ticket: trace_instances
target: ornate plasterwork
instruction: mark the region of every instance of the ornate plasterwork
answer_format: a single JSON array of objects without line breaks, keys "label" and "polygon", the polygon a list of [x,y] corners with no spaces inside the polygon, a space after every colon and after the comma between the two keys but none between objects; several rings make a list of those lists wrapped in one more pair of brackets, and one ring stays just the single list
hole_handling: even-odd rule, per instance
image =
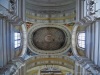
[{"label": "ornate plasterwork", "polygon": [[[10,0],[9,2],[10,8],[8,9],[1,5],[0,6],[1,10],[2,9],[0,13],[0,17],[2,17],[6,19],[8,19],[6,20],[15,25],[16,24],[17,25],[21,25],[23,22],[24,24],[23,17],[21,17],[18,15],[24,13],[20,11],[20,13],[18,13],[17,9],[18,5],[17,2],[19,1],[14,0]],[[19,8],[18,7],[18,9],[19,9]]]},{"label": "ornate plasterwork", "polygon": [[27,73],[27,75],[29,74],[33,74],[34,72],[34,71],[38,70],[39,71],[42,69],[46,68],[50,68],[51,67],[60,69],[63,74],[65,75],[67,71],[68,72],[69,72],[73,74],[75,72],[73,70],[59,65],[40,65],[42,66],[38,66],[28,70]]},{"label": "ornate plasterwork", "polygon": [[22,37],[23,41],[23,45],[22,52],[20,56],[24,58],[26,53],[27,47],[27,29],[25,24],[26,23],[22,24],[22,33],[23,33]]},{"label": "ornate plasterwork", "polygon": [[4,68],[5,69],[1,69],[0,71],[4,73],[0,73],[2,74],[6,74],[5,73],[9,75],[15,75],[18,70],[23,66],[25,66],[24,59],[22,58],[19,58],[15,59],[9,62]]},{"label": "ornate plasterwork", "polygon": [[[44,25],[44,24],[34,25],[29,29],[27,37],[28,36],[27,40],[28,40],[28,46],[31,51],[37,53],[37,54],[61,54],[64,53],[65,51],[68,51],[70,47],[71,41],[70,40],[71,40],[71,35],[69,29],[67,27],[63,25],[48,25],[48,24],[46,25],[46,24]],[[67,42],[65,41],[65,43],[63,47],[54,51],[50,50],[49,51],[47,50],[48,51],[41,50],[37,48],[32,44],[31,40],[32,41],[32,37],[31,36],[32,36],[33,32],[35,32],[38,29],[42,27],[54,27],[54,28],[57,28],[63,31],[64,33],[66,38],[67,37]],[[66,39],[65,40],[66,40]]]},{"label": "ornate plasterwork", "polygon": [[72,50],[74,54],[75,58],[76,56],[76,61],[83,67],[88,71],[89,71],[93,74],[95,74],[99,75],[100,73],[100,68],[97,67],[92,61],[85,57],[80,56],[78,52],[77,53],[76,44],[77,46],[76,41],[76,35],[77,29],[79,25],[76,24],[74,27],[72,34]]},{"label": "ornate plasterwork", "polygon": [[35,13],[31,11],[27,10],[26,13],[26,21],[28,21],[34,23],[60,23],[64,24],[67,23],[67,24],[75,21],[76,14],[75,11],[71,11],[64,14],[43,14]]},{"label": "ornate plasterwork", "polygon": [[82,25],[89,25],[95,21],[95,18],[92,16],[85,16],[85,17],[78,21],[77,24]]},{"label": "ornate plasterwork", "polygon": [[17,4],[16,2],[18,1],[14,0],[9,0],[10,4],[10,12],[12,13],[16,13],[16,10],[17,6],[16,8]]},{"label": "ornate plasterwork", "polygon": [[64,66],[62,67],[68,68],[73,70],[74,68],[74,64],[75,66],[74,62],[75,61],[70,58],[66,56],[62,55],[58,56],[60,55],[40,55],[32,57],[27,60],[26,59],[26,63],[27,71],[28,71],[34,68],[35,67],[43,65],[49,66],[47,65],[53,65],[51,64],[55,65]]},{"label": "ornate plasterwork", "polygon": [[61,23],[61,24],[73,22],[75,21],[75,14],[76,16],[75,10],[76,4],[76,0],[49,0],[51,1],[47,0],[26,0],[26,21],[28,21],[36,23]]},{"label": "ornate plasterwork", "polygon": [[99,12],[100,14],[100,8],[99,7],[100,3],[99,0],[78,0],[77,5],[76,3],[76,7],[77,11],[76,9],[77,15],[76,13],[77,19],[76,17],[77,23],[80,23],[80,25],[89,25],[89,24],[94,22],[96,19],[100,18],[99,14],[100,16]]}]

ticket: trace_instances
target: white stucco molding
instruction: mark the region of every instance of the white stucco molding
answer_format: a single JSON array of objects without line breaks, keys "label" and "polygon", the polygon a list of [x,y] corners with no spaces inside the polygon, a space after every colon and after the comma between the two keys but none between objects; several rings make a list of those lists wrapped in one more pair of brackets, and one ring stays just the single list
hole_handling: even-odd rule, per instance
[{"label": "white stucco molding", "polygon": [[[23,14],[24,11],[20,11],[20,14],[18,10],[17,12],[17,8],[19,10],[18,6],[20,5],[17,4],[17,0],[15,2],[14,0],[14,5],[12,6],[13,5],[9,2],[10,9],[5,8],[5,7],[0,4],[0,9],[1,7],[0,13],[0,17],[6,18],[7,20],[8,21],[13,24],[18,25],[20,25],[25,22],[22,20],[24,20],[22,16],[18,16],[22,14]],[[11,9],[14,8],[13,10]],[[25,16],[25,15],[24,14],[24,16]]]},{"label": "white stucco molding", "polygon": [[[42,65],[57,65],[61,66],[74,70],[74,64],[75,66],[74,62],[75,64],[74,60],[73,60],[67,56],[65,55],[59,55],[61,56],[57,55],[35,55],[37,56],[30,57],[30,58],[26,60],[26,64],[27,70],[30,70],[34,68],[35,67]],[[61,60],[62,60],[62,61],[61,62]],[[32,62],[33,62],[33,63],[32,64]]]},{"label": "white stucco molding", "polygon": [[95,17],[89,16],[85,16],[85,17],[76,22],[76,24],[83,25],[89,25],[95,21],[97,19]]},{"label": "white stucco molding", "polygon": [[20,56],[24,58],[26,54],[27,48],[27,31],[25,23],[23,24],[22,25],[22,34],[23,32],[22,37],[23,35],[22,39],[23,43],[22,41],[23,45],[22,44],[23,48],[22,46],[22,52]]},{"label": "white stucco molding", "polygon": [[20,70],[23,66],[24,68],[26,64],[24,63],[24,59],[22,58],[16,58],[18,59],[13,59],[12,61],[8,63],[9,64],[5,66],[2,70],[3,71],[0,70],[1,71],[0,74],[1,75],[3,74],[8,75],[16,75],[16,72],[19,72],[19,68]]},{"label": "white stucco molding", "polygon": [[79,25],[76,24],[74,27],[72,34],[72,50],[74,54],[75,58],[76,56],[76,61],[83,67],[88,71],[89,71],[94,74],[99,75],[100,73],[100,67],[99,69],[96,65],[95,66],[93,62],[86,57],[83,57],[79,55],[76,49],[76,32]]}]

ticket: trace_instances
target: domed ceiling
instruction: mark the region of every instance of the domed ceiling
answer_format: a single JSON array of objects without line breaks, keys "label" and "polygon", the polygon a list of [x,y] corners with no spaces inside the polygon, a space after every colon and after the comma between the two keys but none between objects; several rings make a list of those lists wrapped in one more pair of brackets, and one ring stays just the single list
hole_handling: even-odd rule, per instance
[{"label": "domed ceiling", "polygon": [[32,41],[35,46],[39,49],[44,50],[56,50],[62,48],[63,44],[64,46],[65,40],[65,35],[63,31],[57,28],[47,27],[43,27],[45,28],[41,28],[37,30],[33,33],[33,41]]},{"label": "domed ceiling", "polygon": [[47,25],[41,24],[39,25],[34,25],[29,29],[28,34],[28,48],[33,52],[39,54],[59,54],[64,52],[68,50],[69,50],[71,42],[71,35],[69,30],[66,26],[62,25]]},{"label": "domed ceiling", "polygon": [[46,13],[48,14],[53,13],[51,14],[56,13],[63,13],[67,12],[71,10],[75,10],[75,1],[77,0],[26,0],[26,7],[27,9],[37,13],[43,13],[47,14]]},{"label": "domed ceiling", "polygon": [[[66,26],[62,25],[55,25],[56,23],[60,23],[67,24],[74,21],[75,20],[75,16],[73,15],[73,11],[75,14],[75,8],[76,0],[26,0],[26,17],[27,21],[28,21],[34,24],[41,23],[40,25],[33,25],[30,29],[28,35],[28,48],[33,52],[39,54],[58,54],[63,53],[63,52],[68,50],[70,47],[71,42],[70,39],[71,41],[71,36],[70,32]],[[53,24],[54,25],[49,25],[49,24]],[[42,24],[44,25],[41,25]],[[48,25],[45,25],[46,24]]]}]

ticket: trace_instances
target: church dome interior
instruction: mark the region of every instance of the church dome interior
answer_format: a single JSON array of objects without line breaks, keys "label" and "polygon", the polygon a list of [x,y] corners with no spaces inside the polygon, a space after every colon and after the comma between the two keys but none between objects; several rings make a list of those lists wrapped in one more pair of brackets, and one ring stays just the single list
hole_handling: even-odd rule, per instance
[{"label": "church dome interior", "polygon": [[98,0],[0,0],[0,75],[100,75],[100,34],[99,36],[100,28],[100,1]]},{"label": "church dome interior", "polygon": [[39,53],[46,54],[57,54],[64,53],[65,51],[67,52],[70,47],[71,43],[71,34],[69,30],[66,26],[62,26],[61,28],[61,25],[55,26],[51,25],[53,26],[49,25],[44,25],[44,23],[41,27],[41,23],[40,25],[34,25],[29,29],[28,34],[28,46],[31,51],[35,52],[41,54]]},{"label": "church dome interior", "polygon": [[[33,44],[34,45],[38,48],[44,50],[56,50],[61,48],[64,44],[65,40],[65,36],[64,31],[63,33],[60,29],[49,27],[43,27],[45,28],[41,28],[37,30],[33,33],[32,39],[33,41],[32,40]],[[41,33],[40,34],[40,32],[41,32]]]}]

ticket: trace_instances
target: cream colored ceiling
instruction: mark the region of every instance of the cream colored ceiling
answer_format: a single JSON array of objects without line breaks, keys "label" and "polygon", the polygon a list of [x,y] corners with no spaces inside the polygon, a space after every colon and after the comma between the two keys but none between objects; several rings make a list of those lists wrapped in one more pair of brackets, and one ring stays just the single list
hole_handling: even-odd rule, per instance
[{"label": "cream colored ceiling", "polygon": [[68,72],[71,72],[73,75],[74,69],[74,65],[75,65],[74,61],[67,56],[52,55],[38,55],[33,57],[32,57],[27,60],[26,60],[27,74],[27,75],[31,75],[32,74],[37,73],[41,70],[45,68],[51,68],[49,67],[58,68],[58,70],[60,70],[64,75]]},{"label": "cream colored ceiling", "polygon": [[47,66],[44,65],[35,67],[31,70],[27,71],[27,75],[31,75],[35,74],[38,75],[40,70],[45,68],[49,68],[52,67],[60,69],[60,70],[62,74],[63,75],[65,75],[70,72],[71,73],[73,74],[75,72],[71,69],[69,69],[61,66],[55,65],[49,65]]},{"label": "cream colored ceiling", "polygon": [[[27,75],[38,74],[38,72],[41,68],[42,65],[42,68],[46,68],[43,66],[47,66],[52,65],[58,67],[59,67],[59,68],[63,74],[66,74],[66,72],[70,72],[73,73],[75,64],[73,60],[66,56],[63,56],[62,54],[68,51],[71,47],[71,35],[70,31],[67,27],[66,24],[70,23],[75,22],[75,10],[76,0],[26,0],[26,21],[32,23],[32,27],[31,25],[29,29],[28,28],[28,33],[27,37],[28,35],[27,41],[28,39],[28,47],[31,51],[32,52],[38,54],[37,56],[33,56],[30,58],[26,60],[27,74]],[[61,29],[64,33],[65,38],[68,38],[64,40],[66,41],[65,42],[63,46],[57,50],[54,51],[54,50],[49,51],[43,50],[37,48],[31,44],[32,42],[32,37],[31,39],[32,33],[33,33],[39,29],[43,28],[44,27],[49,27]],[[55,24],[57,23],[63,23],[61,24]],[[38,36],[39,39],[42,37]],[[42,33],[40,32],[39,32],[40,34]],[[43,38],[44,40],[46,39],[44,38]],[[62,37],[62,34],[61,35]],[[58,35],[57,36],[58,38]],[[39,68],[36,68],[37,67]]]},{"label": "cream colored ceiling", "polygon": [[67,23],[67,24],[75,21],[75,14],[76,0],[26,0],[26,20],[27,22],[36,23],[63,23],[63,24]]},{"label": "cream colored ceiling", "polygon": [[55,14],[56,13],[60,13],[69,12],[67,11],[71,10],[75,9],[75,1],[77,0],[26,0],[26,8],[34,12],[39,13],[46,13],[44,14],[48,13],[46,14],[50,13],[48,14],[53,13]]}]

